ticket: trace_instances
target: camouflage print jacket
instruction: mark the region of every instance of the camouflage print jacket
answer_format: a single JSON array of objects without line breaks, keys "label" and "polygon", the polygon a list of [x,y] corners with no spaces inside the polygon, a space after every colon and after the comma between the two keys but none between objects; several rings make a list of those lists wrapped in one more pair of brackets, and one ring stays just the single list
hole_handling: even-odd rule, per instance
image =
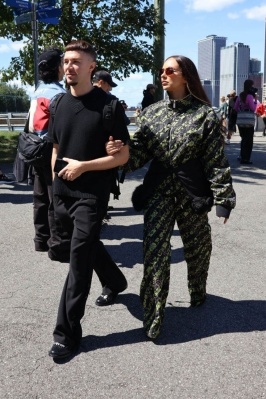
[{"label": "camouflage print jacket", "polygon": [[145,165],[148,161],[153,160],[148,173],[155,169],[154,178],[160,182],[171,175],[171,186],[175,178],[187,182],[187,191],[200,197],[208,194],[201,188],[206,187],[206,183],[211,190],[214,203],[217,207],[217,216],[229,217],[230,210],[235,207],[236,196],[232,186],[232,182],[229,163],[224,153],[224,143],[220,128],[219,120],[210,106],[190,95],[182,100],[176,101],[162,100],[146,108],[139,116],[138,127],[130,144],[130,158],[128,164],[123,168],[127,172],[132,171]]}]

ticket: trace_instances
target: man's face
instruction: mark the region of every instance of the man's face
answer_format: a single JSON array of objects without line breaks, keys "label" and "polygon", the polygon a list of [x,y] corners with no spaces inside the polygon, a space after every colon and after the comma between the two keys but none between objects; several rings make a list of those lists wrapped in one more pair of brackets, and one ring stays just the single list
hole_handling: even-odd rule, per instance
[{"label": "man's face", "polygon": [[88,54],[82,51],[66,51],[64,59],[64,71],[67,83],[71,86],[81,85],[86,84],[90,81],[91,74],[96,66],[96,62],[92,60],[92,57]]},{"label": "man's face", "polygon": [[112,89],[111,85],[105,81],[103,80],[99,80],[99,87],[101,87],[103,91],[104,90],[106,92],[110,92]]}]

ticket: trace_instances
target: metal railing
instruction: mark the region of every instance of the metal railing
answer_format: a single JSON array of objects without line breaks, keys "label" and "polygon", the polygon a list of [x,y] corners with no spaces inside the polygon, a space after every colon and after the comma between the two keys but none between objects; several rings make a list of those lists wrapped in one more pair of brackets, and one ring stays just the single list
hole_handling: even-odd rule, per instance
[{"label": "metal railing", "polygon": [[27,113],[7,113],[5,114],[0,114],[0,130],[3,129],[1,130],[16,131],[14,130],[20,129],[24,127],[27,119]]}]

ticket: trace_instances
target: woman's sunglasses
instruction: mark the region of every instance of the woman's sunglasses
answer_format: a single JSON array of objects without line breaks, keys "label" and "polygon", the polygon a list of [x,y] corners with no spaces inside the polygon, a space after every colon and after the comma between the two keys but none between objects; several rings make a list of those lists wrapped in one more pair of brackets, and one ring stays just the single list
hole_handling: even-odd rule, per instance
[{"label": "woman's sunglasses", "polygon": [[164,68],[159,69],[159,76],[160,76],[164,73],[168,76],[174,73],[175,72],[182,72],[179,70],[175,69],[171,67],[167,67],[167,68],[164,69]]}]

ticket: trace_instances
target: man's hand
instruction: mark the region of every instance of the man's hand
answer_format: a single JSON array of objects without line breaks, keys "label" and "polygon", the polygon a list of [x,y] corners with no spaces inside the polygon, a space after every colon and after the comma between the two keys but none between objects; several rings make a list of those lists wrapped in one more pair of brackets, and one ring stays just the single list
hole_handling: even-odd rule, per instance
[{"label": "man's hand", "polygon": [[105,146],[107,154],[108,155],[113,155],[121,150],[121,149],[124,145],[122,141],[120,140],[114,140],[112,136],[110,136],[108,141]]},{"label": "man's hand", "polygon": [[63,168],[58,174],[59,177],[61,177],[66,180],[71,181],[72,181],[79,177],[83,172],[83,167],[82,162],[73,159],[67,158],[63,158],[63,160],[68,162],[68,165]]}]

